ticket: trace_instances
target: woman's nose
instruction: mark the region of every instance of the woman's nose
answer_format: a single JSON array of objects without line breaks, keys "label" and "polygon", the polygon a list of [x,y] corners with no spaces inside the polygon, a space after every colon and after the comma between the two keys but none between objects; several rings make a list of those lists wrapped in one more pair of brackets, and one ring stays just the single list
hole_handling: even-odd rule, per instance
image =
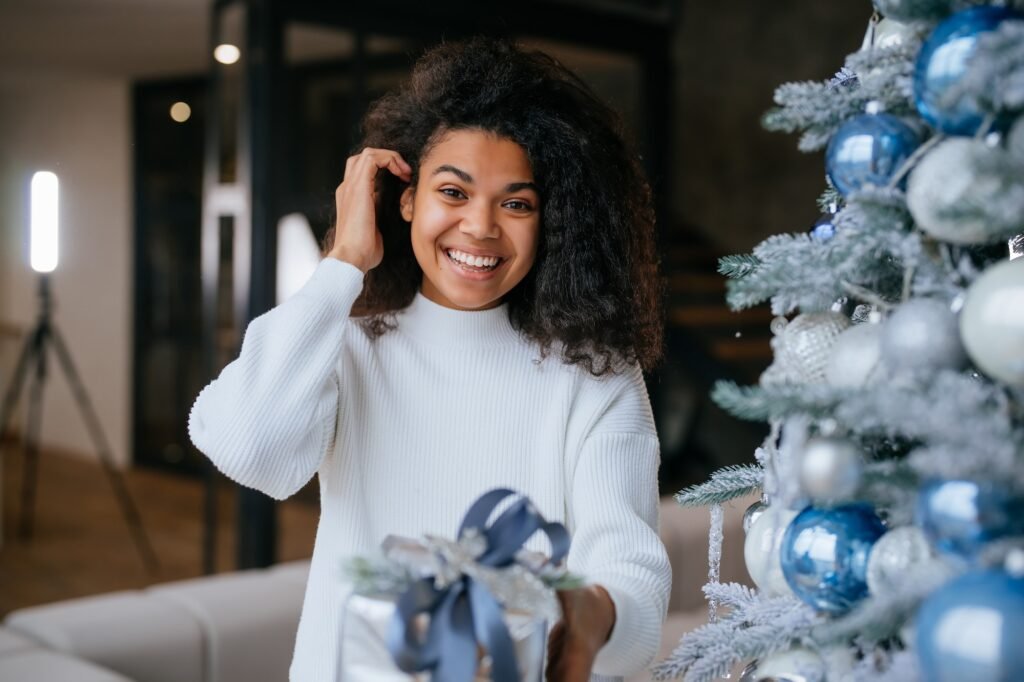
[{"label": "woman's nose", "polygon": [[496,222],[494,214],[490,208],[486,206],[479,206],[474,209],[467,210],[460,224],[460,231],[479,240],[490,238],[498,237],[499,227]]}]

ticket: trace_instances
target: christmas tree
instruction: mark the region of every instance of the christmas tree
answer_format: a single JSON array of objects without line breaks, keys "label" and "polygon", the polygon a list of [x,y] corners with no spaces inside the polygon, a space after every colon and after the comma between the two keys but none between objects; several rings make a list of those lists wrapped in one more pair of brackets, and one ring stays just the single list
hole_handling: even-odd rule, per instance
[{"label": "christmas tree", "polygon": [[[729,278],[728,301],[735,310],[769,302],[774,314],[773,362],[755,387],[718,383],[714,400],[739,418],[769,422],[770,433],[750,465],[729,467],[677,495],[679,504],[711,506],[709,623],[684,636],[674,654],[655,668],[655,679],[711,680],[744,663],[743,680],[947,680],[968,681],[1024,680],[1024,417],[1024,256],[1024,185],[1024,3],[959,0],[876,0],[864,43],[829,81],[783,84],[764,122],[769,129],[802,133],[798,146],[809,153],[823,150],[828,187],[818,201],[825,215],[808,231],[772,236],[748,254],[722,258],[719,271]],[[717,582],[723,503],[758,490],[764,495],[744,516],[746,564],[757,589]]]}]

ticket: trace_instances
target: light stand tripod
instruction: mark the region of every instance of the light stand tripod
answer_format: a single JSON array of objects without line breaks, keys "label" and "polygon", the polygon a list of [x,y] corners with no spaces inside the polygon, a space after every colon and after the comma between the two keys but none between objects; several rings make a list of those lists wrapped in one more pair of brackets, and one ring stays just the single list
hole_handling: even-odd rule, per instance
[{"label": "light stand tripod", "polygon": [[20,354],[12,382],[5,395],[0,416],[0,434],[5,433],[7,423],[11,418],[31,364],[35,368],[28,409],[28,425],[25,437],[25,461],[22,479],[22,493],[19,532],[23,539],[30,539],[33,531],[34,506],[37,475],[42,404],[42,392],[47,376],[47,347],[51,344],[62,367],[116,497],[142,559],[148,571],[153,572],[158,568],[158,561],[150,545],[134,503],[121,474],[114,466],[108,445],[95,412],[60,333],[51,320],[52,300],[48,274],[41,274],[39,288],[41,304],[38,322],[27,338]]}]

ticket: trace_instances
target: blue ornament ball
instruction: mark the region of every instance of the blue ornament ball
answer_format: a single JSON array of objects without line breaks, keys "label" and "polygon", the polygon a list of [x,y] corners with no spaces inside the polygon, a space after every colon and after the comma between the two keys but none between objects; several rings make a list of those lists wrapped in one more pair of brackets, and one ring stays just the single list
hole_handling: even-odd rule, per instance
[{"label": "blue ornament ball", "polygon": [[954,579],[931,594],[919,608],[916,620],[916,647],[922,679],[928,682],[1008,682],[1012,680],[1024,680],[1024,649],[1021,645],[1021,634],[1024,630],[1024,579],[990,570],[971,572]]},{"label": "blue ornament ball", "polygon": [[787,582],[796,596],[817,610],[835,614],[843,614],[868,594],[867,577],[868,556],[875,541],[885,533],[885,526],[869,504],[852,503],[829,508],[807,507],[795,517],[786,530],[781,547],[781,566]]},{"label": "blue ornament ball", "polygon": [[923,141],[920,132],[905,121],[891,114],[878,113],[858,115],[843,123],[830,140],[826,152],[826,171],[835,188],[844,196],[868,183],[883,187]]},{"label": "blue ornament ball", "polygon": [[966,98],[949,100],[946,95],[963,77],[980,35],[995,29],[1005,20],[1024,16],[1006,7],[990,6],[976,6],[954,14],[939,24],[924,42],[918,55],[913,77],[913,90],[916,107],[922,118],[937,129],[947,134],[970,136],[975,134],[985,117],[977,106]]},{"label": "blue ornament ball", "polygon": [[834,215],[830,214],[823,214],[816,222],[810,231],[812,240],[823,243],[829,241],[834,237],[836,230],[834,223]]},{"label": "blue ornament ball", "polygon": [[919,492],[914,519],[936,549],[945,554],[970,558],[986,543],[1000,538],[1024,533],[1024,499],[1015,496],[1006,488],[994,482],[980,482],[968,480],[935,480],[924,483]]}]

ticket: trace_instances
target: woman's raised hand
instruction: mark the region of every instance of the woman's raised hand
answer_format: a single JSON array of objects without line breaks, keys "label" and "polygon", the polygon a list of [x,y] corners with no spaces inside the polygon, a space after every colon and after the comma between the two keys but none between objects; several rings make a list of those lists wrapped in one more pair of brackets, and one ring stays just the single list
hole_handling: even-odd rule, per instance
[{"label": "woman's raised hand", "polygon": [[412,168],[396,151],[384,149],[366,148],[361,152],[348,158],[343,181],[336,190],[336,212],[337,216],[334,243],[328,255],[356,266],[365,273],[379,265],[383,257],[383,247],[382,238],[376,224],[375,178],[381,169],[385,169],[406,182],[411,181]]}]

